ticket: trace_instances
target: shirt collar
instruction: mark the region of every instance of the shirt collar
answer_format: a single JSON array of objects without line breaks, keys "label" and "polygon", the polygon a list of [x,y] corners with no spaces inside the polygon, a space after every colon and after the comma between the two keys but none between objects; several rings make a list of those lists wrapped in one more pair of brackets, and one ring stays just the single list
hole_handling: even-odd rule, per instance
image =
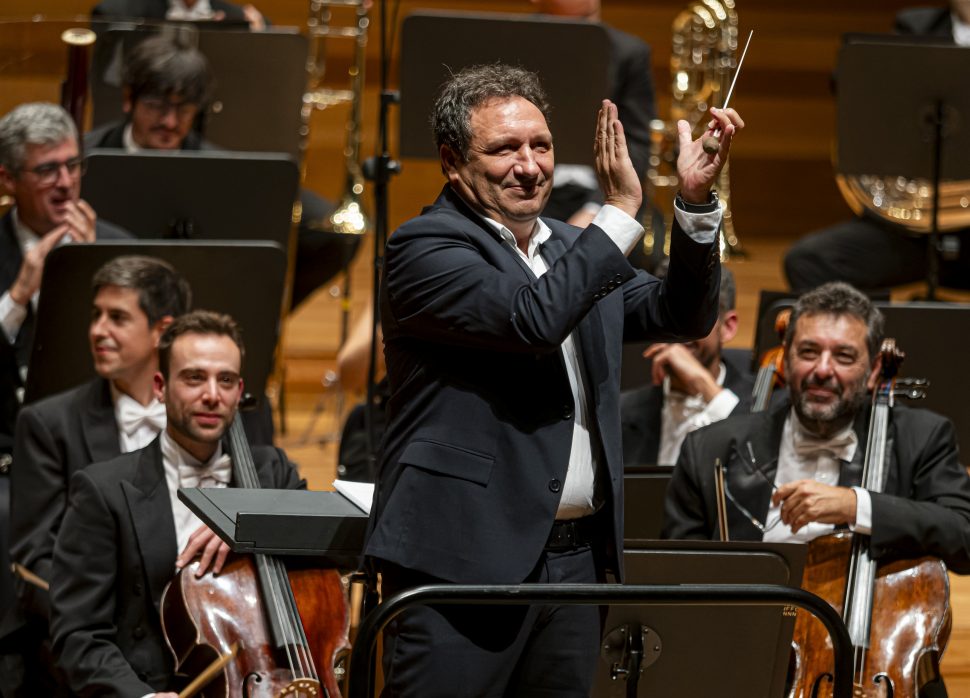
[{"label": "shirt collar", "polygon": [[207,466],[213,463],[222,456],[223,449],[221,441],[217,444],[217,448],[209,460],[204,463],[200,461],[178,444],[170,435],[167,429],[161,432],[160,441],[161,450],[164,462],[175,466],[182,465],[188,465],[198,468]]},{"label": "shirt collar", "polygon": [[[529,240],[527,258],[531,260],[536,254],[540,246],[551,238],[552,232],[548,225],[541,218],[537,218],[535,227]],[[519,250],[515,236],[506,226],[488,217],[481,216],[484,221],[506,242],[510,243],[515,249]]]},{"label": "shirt collar", "polygon": [[25,224],[20,217],[18,209],[15,205],[12,210],[13,216],[14,230],[21,252],[25,253],[40,241],[41,237]]},{"label": "shirt collar", "polygon": [[122,139],[124,148],[127,153],[137,153],[145,150],[135,142],[133,135],[133,126],[129,121],[125,126]]}]

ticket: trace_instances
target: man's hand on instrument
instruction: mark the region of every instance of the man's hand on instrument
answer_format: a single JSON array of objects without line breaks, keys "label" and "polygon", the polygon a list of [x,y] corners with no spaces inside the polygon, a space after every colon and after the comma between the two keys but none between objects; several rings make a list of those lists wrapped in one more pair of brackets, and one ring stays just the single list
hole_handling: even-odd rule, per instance
[{"label": "man's hand on instrument", "polygon": [[772,496],[772,505],[781,504],[780,518],[795,533],[806,525],[814,522],[826,524],[854,524],[856,519],[857,497],[852,488],[827,485],[810,479],[804,479],[784,484],[777,489]]},{"label": "man's hand on instrument", "polygon": [[600,186],[605,196],[605,203],[618,207],[632,217],[636,216],[642,202],[642,186],[630,158],[622,125],[617,116],[617,107],[609,100],[603,100],[598,116],[594,144],[595,166]]},{"label": "man's hand on instrument", "polygon": [[201,577],[211,568],[214,574],[221,572],[230,550],[229,546],[223,541],[210,529],[203,524],[190,535],[185,548],[176,560],[176,566],[180,569],[189,564],[197,555],[201,555],[196,576]]},{"label": "man's hand on instrument", "polygon": [[[708,201],[710,191],[720,171],[727,159],[731,143],[736,130],[744,128],[744,122],[733,108],[725,110],[711,109],[713,117],[706,131],[697,139],[692,141],[690,126],[685,120],[678,121],[679,154],[677,164],[681,195],[687,203],[703,204]],[[716,130],[720,130],[718,151],[710,154],[704,150],[703,143],[705,138],[713,138]]]},{"label": "man's hand on instrument", "polygon": [[683,344],[672,344],[658,343],[650,346],[643,353],[644,359],[652,359],[651,373],[654,385],[660,385],[668,375],[671,379],[671,388],[689,395],[700,395],[709,403],[722,389],[711,374]]}]

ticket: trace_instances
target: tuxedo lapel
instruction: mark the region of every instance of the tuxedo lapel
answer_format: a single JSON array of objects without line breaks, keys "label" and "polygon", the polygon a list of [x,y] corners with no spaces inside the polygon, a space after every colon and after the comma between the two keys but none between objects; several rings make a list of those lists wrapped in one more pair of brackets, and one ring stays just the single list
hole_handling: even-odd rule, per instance
[{"label": "tuxedo lapel", "polygon": [[86,393],[80,416],[82,427],[82,435],[88,452],[89,462],[95,463],[109,460],[121,454],[119,435],[109,382],[100,378],[91,382]]},{"label": "tuxedo lapel", "polygon": [[[766,521],[776,473],[781,439],[788,408],[787,403],[783,409],[776,409],[767,415],[767,419],[745,435],[741,435],[731,445],[731,451],[728,455],[727,475],[728,488],[736,500],[762,524]],[[728,503],[729,530],[732,538],[760,540],[764,535],[739,508]]]},{"label": "tuxedo lapel", "polygon": [[132,481],[122,481],[121,485],[128,507],[129,513],[153,602],[158,605],[165,585],[171,580],[175,571],[175,561],[178,553],[174,519],[168,489],[166,485],[159,440],[157,439],[139,452],[136,473]]}]

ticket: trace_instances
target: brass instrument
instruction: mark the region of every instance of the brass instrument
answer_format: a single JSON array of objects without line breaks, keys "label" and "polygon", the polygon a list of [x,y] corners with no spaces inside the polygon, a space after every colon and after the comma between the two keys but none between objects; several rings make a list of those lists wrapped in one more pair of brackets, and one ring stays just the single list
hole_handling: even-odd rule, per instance
[{"label": "brass instrument", "polygon": [[[871,175],[849,176],[840,173],[835,177],[841,193],[856,216],[867,210],[884,220],[904,227],[914,233],[930,233],[932,228],[933,204],[933,184],[929,180],[900,177],[886,177]],[[938,222],[940,232],[959,230],[970,227],[970,180],[953,180],[940,182]]]},{"label": "brass instrument", "polygon": [[[676,172],[677,120],[686,119],[695,135],[706,128],[711,107],[722,105],[737,66],[738,20],[734,0],[694,0],[674,20],[672,26],[673,35],[671,60],[672,102],[669,121],[655,120],[651,123],[651,154],[647,174],[651,188],[676,189],[678,182]],[[725,163],[719,175],[717,186],[722,212],[720,247],[722,261],[740,253],[740,245],[734,228],[731,210],[729,163]],[[652,254],[656,232],[648,228],[644,240],[645,252]],[[664,253],[669,254],[669,224],[664,246]]]},{"label": "brass instrument", "polygon": [[[370,227],[361,202],[364,189],[364,179],[359,160],[362,98],[364,80],[365,54],[369,18],[365,0],[310,0],[310,12],[308,20],[308,32],[310,44],[307,67],[310,83],[303,100],[304,139],[308,135],[310,117],[314,110],[330,108],[339,104],[350,103],[350,112],[346,125],[346,140],[344,151],[346,177],[344,193],[337,207],[327,220],[310,222],[311,226],[335,233],[361,235]],[[353,39],[354,43],[354,59],[348,71],[350,82],[350,89],[333,89],[325,86],[327,41],[331,38]],[[334,26],[334,8],[342,8],[353,13],[353,23],[345,26]]]}]

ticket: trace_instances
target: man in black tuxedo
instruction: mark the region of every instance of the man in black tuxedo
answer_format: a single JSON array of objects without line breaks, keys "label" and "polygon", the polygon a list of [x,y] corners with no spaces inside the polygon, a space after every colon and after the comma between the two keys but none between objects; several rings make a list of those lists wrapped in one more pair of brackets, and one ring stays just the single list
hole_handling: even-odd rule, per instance
[{"label": "man in black tuxedo", "polygon": [[92,18],[139,18],[159,20],[198,21],[220,21],[247,22],[252,30],[257,31],[265,29],[267,22],[260,12],[250,3],[242,6],[223,0],[104,0],[92,9]]},{"label": "man in black tuxedo", "polygon": [[[616,104],[620,120],[624,127],[628,151],[634,168],[642,183],[646,175],[650,151],[650,123],[656,116],[650,47],[638,37],[602,23],[609,39],[611,100]],[[558,164],[555,171],[555,184],[544,212],[545,216],[568,222],[579,227],[584,227],[590,223],[603,202],[603,195],[598,186],[595,173],[588,165]],[[529,0],[537,11],[544,14],[601,22],[601,0]]]},{"label": "man in black tuxedo", "polygon": [[[80,470],[72,477],[70,500],[54,549],[51,583],[51,626],[54,650],[74,692],[83,695],[176,697],[174,693],[154,693],[173,689],[174,663],[162,634],[158,605],[164,587],[177,567],[183,568],[202,555],[194,574],[220,571],[230,550],[175,497],[179,487],[221,487],[234,485],[233,466],[220,441],[236,413],[243,386],[240,375],[243,350],[238,326],[227,316],[196,310],[173,321],[159,343],[159,370],[154,379],[155,396],[166,405],[167,425],[159,437],[143,449]],[[306,486],[280,449],[255,446],[253,455],[261,485],[274,488],[301,488]]]},{"label": "man in black tuxedo", "polygon": [[[212,98],[212,80],[207,59],[184,35],[163,33],[143,40],[126,55],[122,74],[124,120],[101,125],[84,136],[85,149],[123,149],[131,153],[147,150],[213,151],[221,148],[201,137],[195,127],[198,115],[206,109]],[[301,188],[299,194],[301,217],[298,231],[291,307],[295,307],[349,264],[360,244],[360,236],[338,234],[319,229],[318,222],[327,220],[333,210],[333,204],[308,189]]]},{"label": "man in black tuxedo", "polygon": [[14,205],[0,220],[0,617],[14,601],[8,554],[9,486],[8,474],[13,462],[13,437],[15,420],[22,398],[33,337],[34,313],[46,256],[55,246],[68,242],[90,242],[97,239],[130,237],[124,230],[97,219],[94,211],[80,197],[80,180],[83,167],[76,128],[66,111],[55,104],[29,103],[18,106],[0,119],[0,187],[14,199]]},{"label": "man in black tuxedo", "polygon": [[688,435],[668,490],[663,534],[666,538],[718,538],[713,466],[716,458],[726,465],[729,535],[732,540],[807,541],[843,526],[870,536],[870,554],[877,560],[931,556],[939,557],[955,572],[970,573],[970,478],[960,462],[952,422],[929,411],[897,405],[892,408],[889,441],[892,447],[884,492],[869,492],[860,486],[869,417],[867,392],[877,384],[881,362],[877,355],[883,336],[882,315],[863,294],[846,284],[833,281],[801,297],[793,310],[785,342],[786,373],[791,399],[771,411],[731,417]]},{"label": "man in black tuxedo", "polygon": [[[446,81],[433,109],[432,122],[447,183],[435,204],[397,230],[387,243],[381,312],[390,397],[366,554],[377,562],[385,595],[423,582],[494,583],[603,581],[609,568],[618,573],[622,541],[622,461],[619,438],[619,362],[623,336],[670,340],[704,336],[715,322],[719,269],[716,236],[720,213],[709,188],[725,160],[734,131],[743,125],[733,110],[713,114],[723,135],[716,153],[707,154],[682,121],[678,225],[672,239],[670,272],[664,282],[632,268],[625,257],[643,230],[633,218],[641,203],[641,185],[629,158],[615,104],[605,100],[599,114],[595,141],[597,167],[607,203],[585,230],[539,216],[549,195],[554,161],[545,97],[534,73],[502,64],[466,68]],[[588,695],[599,642],[599,612],[596,608],[466,609],[452,608],[407,610],[391,623],[385,635],[385,690],[387,695]]]},{"label": "man in black tuxedo", "polygon": [[[191,306],[190,286],[167,262],[149,257],[125,256],[109,261],[92,277],[93,297],[89,340],[97,379],[23,407],[17,419],[14,452],[15,467],[11,470],[11,558],[24,569],[43,580],[49,580],[54,541],[67,503],[68,482],[73,473],[94,462],[101,462],[140,448],[154,440],[165,424],[165,408],[154,396],[153,383],[158,367],[157,346],[164,329]],[[44,684],[52,671],[49,656],[48,629],[49,601],[46,591],[20,578],[17,584],[17,605],[4,620],[1,634],[8,649],[18,651],[24,662],[22,685],[17,689],[27,695],[52,694],[53,688]],[[8,692],[13,690],[8,682],[16,672],[9,664],[2,685]]]},{"label": "man in black tuxedo", "polygon": [[741,350],[726,350],[721,346],[735,337],[738,329],[738,315],[735,309],[736,288],[733,275],[729,269],[721,267],[718,319],[710,333],[704,338],[686,343],[660,343],[651,345],[643,355],[651,361],[651,384],[623,393],[620,401],[624,464],[629,465],[674,465],[686,434],[710,423],[750,410],[754,383],[750,352]]},{"label": "man in black tuxedo", "polygon": [[[925,280],[927,276],[928,235],[913,234],[903,227],[888,222],[865,210],[862,215],[805,236],[795,243],[784,256],[785,274],[791,288],[797,292],[806,292],[825,282],[839,280],[849,283],[864,291],[884,290],[896,285]],[[894,31],[899,35],[935,37],[942,43],[952,43],[959,46],[970,46],[970,3],[966,0],[951,0],[948,7],[920,7],[901,10],[895,18]],[[940,237],[940,279],[943,284],[963,288],[968,287],[970,276],[970,230],[950,231]],[[954,76],[953,89],[964,89],[962,76]]]}]

